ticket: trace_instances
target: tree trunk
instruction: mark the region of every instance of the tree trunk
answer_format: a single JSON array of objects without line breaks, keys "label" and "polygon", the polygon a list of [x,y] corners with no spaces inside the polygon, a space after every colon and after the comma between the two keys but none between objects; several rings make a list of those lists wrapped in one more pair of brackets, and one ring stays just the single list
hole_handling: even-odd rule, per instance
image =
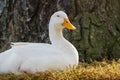
[{"label": "tree trunk", "polygon": [[80,58],[80,60],[85,61],[98,60],[102,60],[103,58],[112,59],[118,59],[120,56],[120,21],[120,1],[118,0],[41,0],[1,0],[0,3],[0,50],[1,52],[5,50],[10,48],[10,43],[11,41],[16,42],[20,41],[29,42],[44,42],[48,43],[50,42],[48,36],[48,25],[50,17],[55,11],[59,10],[63,10],[67,13],[69,17],[71,22],[78,28],[74,31],[70,31],[64,30],[64,34],[66,38],[70,40],[76,47],[79,52]]}]

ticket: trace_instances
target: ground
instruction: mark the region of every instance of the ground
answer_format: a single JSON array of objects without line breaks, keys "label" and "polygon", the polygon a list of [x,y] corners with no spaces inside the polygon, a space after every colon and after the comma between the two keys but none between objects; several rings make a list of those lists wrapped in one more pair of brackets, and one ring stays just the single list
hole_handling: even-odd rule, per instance
[{"label": "ground", "polygon": [[68,69],[64,71],[49,71],[38,73],[33,74],[29,74],[25,73],[20,75],[16,75],[11,73],[7,74],[0,74],[0,80],[119,80],[120,78],[120,60],[116,61],[112,60],[114,61],[109,61],[103,60],[105,61],[99,62],[95,61],[89,64],[87,63],[79,63],[79,64],[77,68]]}]

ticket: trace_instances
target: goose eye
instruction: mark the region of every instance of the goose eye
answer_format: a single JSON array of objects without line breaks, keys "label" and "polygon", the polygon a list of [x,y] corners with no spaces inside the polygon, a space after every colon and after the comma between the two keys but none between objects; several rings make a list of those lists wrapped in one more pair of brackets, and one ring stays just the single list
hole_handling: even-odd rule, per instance
[{"label": "goose eye", "polygon": [[57,17],[60,17],[58,14]]}]

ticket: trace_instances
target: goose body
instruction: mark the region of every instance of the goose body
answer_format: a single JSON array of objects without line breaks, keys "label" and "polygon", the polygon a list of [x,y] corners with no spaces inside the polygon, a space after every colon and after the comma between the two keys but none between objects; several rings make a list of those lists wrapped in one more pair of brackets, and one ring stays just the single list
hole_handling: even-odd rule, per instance
[{"label": "goose body", "polygon": [[69,21],[67,15],[63,11],[60,11],[56,12],[51,16],[49,24],[49,35],[51,43],[52,44],[40,43],[32,43],[20,42],[12,43],[12,48],[6,51],[1,53],[0,56],[0,73],[7,73],[11,72],[17,74],[24,72],[32,73],[44,71],[49,70],[63,70],[70,66],[72,67],[78,64],[78,53],[75,47],[68,41],[64,38],[62,32],[63,28],[68,28],[66,29],[74,30],[75,28]]}]

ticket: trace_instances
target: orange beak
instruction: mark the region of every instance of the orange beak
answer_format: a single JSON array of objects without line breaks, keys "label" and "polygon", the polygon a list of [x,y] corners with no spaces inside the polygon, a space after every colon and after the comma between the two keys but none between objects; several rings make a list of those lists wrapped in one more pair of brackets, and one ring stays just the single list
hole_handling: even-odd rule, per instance
[{"label": "orange beak", "polygon": [[73,26],[67,18],[64,18],[64,22],[62,23],[62,27],[63,26],[68,29],[71,30],[75,30],[77,28]]}]

